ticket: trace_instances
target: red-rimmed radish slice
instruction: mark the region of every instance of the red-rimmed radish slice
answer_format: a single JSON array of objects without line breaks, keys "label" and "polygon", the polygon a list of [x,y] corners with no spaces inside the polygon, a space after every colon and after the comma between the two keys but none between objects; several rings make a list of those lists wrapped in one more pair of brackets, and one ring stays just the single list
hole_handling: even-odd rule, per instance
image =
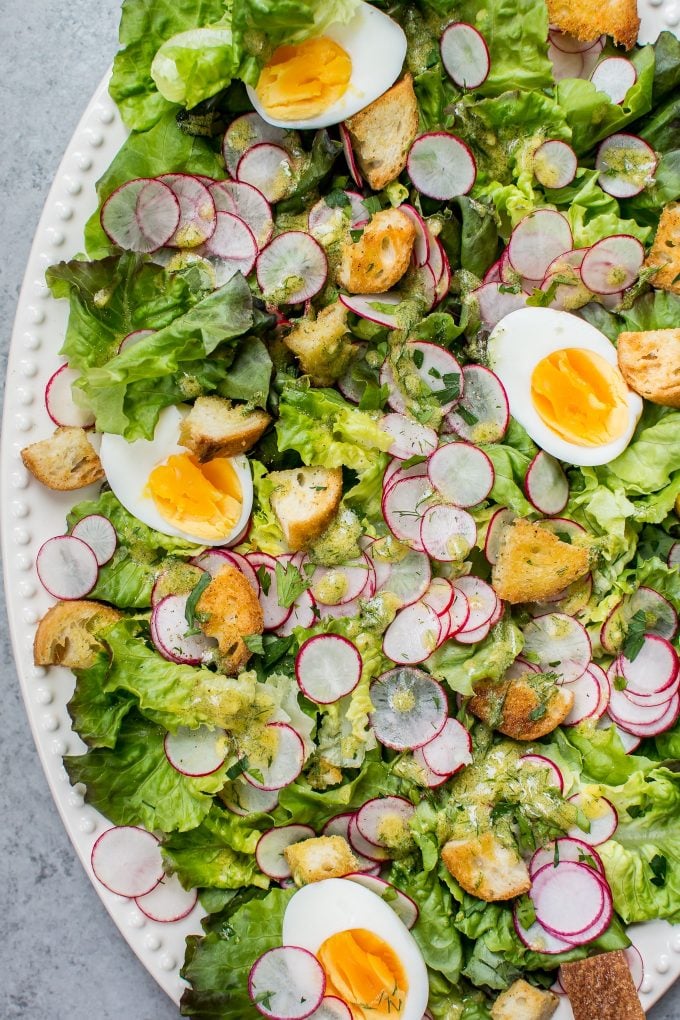
[{"label": "red-rimmed radish slice", "polygon": [[529,895],[536,911],[536,918],[542,926],[560,938],[570,941],[587,931],[599,920],[605,907],[605,899],[603,882],[594,869],[576,862],[564,861],[556,867],[549,864],[534,873]]},{"label": "red-rimmed radish slice", "polygon": [[420,749],[427,767],[437,774],[443,776],[450,776],[472,762],[472,741],[468,730],[459,722],[452,718],[448,718],[439,734]]},{"label": "red-rimmed radish slice", "polygon": [[383,653],[394,662],[403,665],[414,665],[425,661],[439,644],[442,633],[442,625],[435,611],[421,600],[413,603],[399,611],[385,632],[383,638]]},{"label": "red-rimmed radish slice", "polygon": [[238,271],[247,277],[254,267],[258,251],[258,247],[253,233],[243,220],[236,215],[228,212],[218,211],[215,216],[216,226],[210,238],[196,253],[212,261],[217,260],[217,282],[221,286],[228,282]]},{"label": "red-rimmed radish slice", "polygon": [[[401,295],[390,292],[385,293],[361,295],[354,294],[350,295],[340,294],[339,299],[348,310],[359,316],[377,324],[392,329],[399,328],[399,321],[396,311],[402,300]],[[405,403],[400,407],[395,407],[391,404],[395,410],[404,411]],[[395,312],[389,311],[394,306]]]},{"label": "red-rimmed radish slice", "polygon": [[195,248],[207,241],[212,235],[216,226],[216,209],[210,190],[198,178],[182,173],[170,173],[155,178],[170,188],[174,194],[179,204],[180,216],[179,221],[171,238],[164,244],[178,248]]},{"label": "red-rimmed radish slice", "polygon": [[389,487],[383,494],[382,505],[383,516],[388,526],[396,538],[408,543],[414,550],[422,552],[423,548],[420,536],[420,525],[422,517],[433,495],[433,488],[428,476],[418,476],[410,478],[402,479]]},{"label": "red-rimmed radish slice", "polygon": [[407,928],[411,929],[415,924],[419,915],[419,909],[414,901],[391,883],[381,878],[360,873],[352,873],[344,877],[363,886],[377,895],[387,903]]},{"label": "red-rimmed radish slice", "polygon": [[658,635],[668,640],[673,640],[678,632],[678,614],[668,599],[651,587],[641,585],[632,595],[626,611],[628,616],[632,617],[636,612],[643,611],[645,619],[645,629],[648,634]]},{"label": "red-rimmed radish slice", "polygon": [[502,507],[495,511],[489,521],[485,538],[484,551],[486,558],[491,565],[495,565],[497,561],[500,548],[501,537],[505,528],[514,521],[516,516],[514,512],[506,507]]},{"label": "red-rimmed radish slice", "polygon": [[143,914],[151,920],[163,923],[173,923],[183,919],[191,913],[198,901],[198,889],[185,890],[176,875],[165,875],[151,891],[141,896],[134,897],[136,905]]},{"label": "red-rimmed radish slice", "polygon": [[191,634],[186,617],[187,595],[168,595],[160,600],[153,608],[151,618],[151,635],[153,643],[161,656],[169,661],[191,665],[197,665],[208,660],[216,644],[215,640],[202,634]]},{"label": "red-rimmed radish slice", "polygon": [[415,807],[411,802],[402,797],[394,796],[386,796],[373,798],[365,803],[356,813],[356,823],[360,833],[371,845],[389,849],[383,833],[392,833],[395,829],[407,831],[409,824],[415,813]]},{"label": "red-rimmed radish slice", "polygon": [[209,573],[212,577],[216,577],[226,564],[234,566],[241,571],[248,580],[256,594],[260,596],[260,585],[255,570],[247,558],[231,550],[219,549],[210,549],[191,560],[192,564],[197,566]]},{"label": "red-rimmed radish slice", "polygon": [[41,547],[36,558],[36,568],[40,581],[47,592],[55,598],[68,601],[84,598],[96,585],[99,569],[95,553],[84,541],[72,536],[58,536],[46,541]]},{"label": "red-rimmed radish slice", "polygon": [[562,613],[549,613],[531,620],[524,628],[524,654],[529,656],[539,667],[541,672],[556,672],[564,683],[570,683],[580,678],[585,672],[591,660],[591,643],[587,632],[581,623]]},{"label": "red-rimmed radish slice", "polygon": [[546,866],[558,867],[562,863],[567,862],[583,864],[592,868],[602,875],[605,874],[604,865],[596,850],[590,845],[579,838],[571,837],[562,837],[538,849],[534,854],[529,863],[529,871],[532,878],[540,870]]},{"label": "red-rimmed radish slice", "polygon": [[361,656],[355,644],[345,637],[334,634],[319,634],[307,639],[301,646],[296,658],[295,667],[297,682],[304,695],[317,704],[331,704],[350,693],[357,685],[360,679],[363,665]]},{"label": "red-rimmed radish slice", "polygon": [[216,772],[225,762],[228,747],[226,731],[220,728],[214,729],[202,723],[196,730],[182,725],[175,733],[167,733],[164,742],[164,749],[167,760],[174,769],[184,775],[192,777],[203,777]]},{"label": "red-rimmed radish slice", "polygon": [[483,285],[490,283],[498,283],[503,282],[500,272],[500,259],[491,265],[484,275],[482,282]]},{"label": "red-rimmed radish slice", "polygon": [[279,595],[276,574],[276,561],[265,553],[249,553],[247,559],[259,579],[259,571],[268,577],[269,583],[266,593],[262,584],[260,583],[259,599],[263,612],[265,630],[274,630],[283,625],[291,613],[291,607],[282,606],[279,602]]},{"label": "red-rimmed radish slice", "polygon": [[601,666],[595,662],[591,662],[586,671],[598,684],[599,692],[599,702],[593,717],[598,720],[602,717],[608,707],[611,695],[611,685],[607,674]]},{"label": "red-rimmed radish slice", "polygon": [[492,462],[483,451],[471,444],[462,441],[444,444],[428,460],[428,474],[431,483],[446,501],[463,508],[475,506],[485,500],[493,487],[495,474]]},{"label": "red-rimmed radish slice", "polygon": [[[601,696],[600,687],[594,676],[587,670],[578,679],[568,684],[568,689],[574,696],[572,708],[561,725],[567,726],[575,726],[587,719],[595,718],[601,705]],[[600,715],[604,712],[606,705],[601,710]]]},{"label": "red-rimmed radish slice", "polygon": [[223,154],[228,171],[231,175],[235,176],[240,158],[246,151],[254,146],[263,142],[280,144],[284,146],[295,138],[294,134],[286,129],[271,125],[253,111],[245,114],[235,119],[226,130],[223,143]]},{"label": "red-rimmed radish slice", "polygon": [[118,350],[119,354],[128,347],[133,346],[146,337],[156,332],[156,329],[139,329],[127,334],[120,343]]},{"label": "red-rimmed radish slice", "polygon": [[597,727],[603,729],[614,728],[625,753],[629,754],[633,753],[639,747],[642,738],[634,735],[621,728],[611,718],[607,712],[598,720]]},{"label": "red-rimmed radish slice", "polygon": [[474,519],[467,511],[456,506],[445,504],[438,504],[427,509],[420,520],[420,539],[424,550],[430,558],[442,562],[462,561],[476,542],[477,531]]},{"label": "red-rimmed radish slice", "polygon": [[445,255],[444,250],[438,239],[426,224],[429,241],[429,254],[427,262],[436,281],[439,280],[444,270],[444,259]]},{"label": "red-rimmed radish slice", "polygon": [[604,906],[602,912],[593,924],[586,930],[566,939],[575,947],[588,944],[598,938],[606,932],[611,923],[614,911],[612,894],[605,877],[599,874],[599,872],[593,872],[598,878],[602,887],[604,899]]},{"label": "red-rimmed radish slice", "polygon": [[318,1008],[310,1015],[309,1020],[352,1020],[352,1013],[348,1005],[340,999],[334,996],[324,996]]},{"label": "red-rimmed radish slice", "polygon": [[431,568],[429,560],[426,555],[415,550],[409,550],[405,557],[390,564],[391,569],[388,578],[381,584],[380,591],[392,593],[401,600],[404,606],[414,603],[424,595],[431,581]]},{"label": "red-rimmed radish slice", "polygon": [[254,814],[263,813],[268,814],[275,810],[278,803],[278,791],[267,791],[259,789],[253,786],[241,776],[222,791],[221,798],[228,810],[241,817],[248,817]]},{"label": "red-rimmed radish slice", "polygon": [[399,206],[399,210],[410,219],[416,230],[416,237],[413,249],[413,258],[417,266],[422,266],[429,262],[431,248],[433,245],[433,240],[426,222],[418,211],[407,202]]},{"label": "red-rimmed radish slice", "polygon": [[656,736],[670,728],[677,720],[680,703],[680,695],[675,694],[664,704],[657,706],[644,707],[626,697],[624,692],[619,692],[614,686],[612,690],[608,709],[608,713],[619,728],[640,738]]},{"label": "red-rimmed radish slice", "polygon": [[454,599],[448,611],[448,637],[456,637],[466,627],[470,614],[470,606],[466,595],[461,591],[454,588]]},{"label": "red-rimmed radish slice", "polygon": [[549,28],[549,38],[555,47],[566,53],[581,53],[596,49],[600,52],[603,47],[604,43],[604,37],[599,36],[591,40],[584,41],[561,31],[554,27]]},{"label": "red-rimmed radish slice", "polygon": [[126,825],[109,828],[96,840],[91,853],[91,865],[96,878],[108,889],[117,895],[133,898],[150,892],[163,877],[163,868],[158,839],[151,833],[139,827]]},{"label": "red-rimmed radish slice", "polygon": [[680,566],[680,541],[674,542],[669,551],[667,561],[668,565],[671,569]]},{"label": "red-rimmed radish slice", "polygon": [[563,541],[570,542],[574,540],[578,541],[581,538],[586,534],[586,530],[583,526],[568,518],[554,516],[549,519],[540,522],[541,527],[555,534]]},{"label": "red-rimmed radish slice", "polygon": [[387,452],[398,459],[406,460],[414,456],[428,456],[437,446],[438,438],[435,430],[418,422],[409,416],[393,412],[384,416],[380,423],[380,428],[388,433],[394,440]]},{"label": "red-rimmed radish slice", "polygon": [[677,653],[672,645],[667,639],[655,634],[645,634],[641,648],[633,661],[623,655],[619,657],[620,670],[627,681],[627,691],[633,691],[639,695],[653,695],[670,689],[678,677],[679,662]]},{"label": "red-rimmed radish slice", "polygon": [[592,83],[598,91],[607,95],[611,102],[617,105],[623,103],[629,90],[637,80],[637,71],[634,64],[629,59],[622,57],[607,57],[598,63],[590,77]]},{"label": "red-rimmed radish slice", "polygon": [[429,768],[423,756],[422,748],[418,748],[413,751],[413,762],[417,765],[419,772],[416,781],[419,785],[427,787],[429,789],[435,789],[448,782],[451,777],[447,775],[440,775]]},{"label": "red-rimmed radish slice", "polygon": [[619,234],[605,238],[595,243],[588,251],[584,257],[581,269],[581,275],[586,288],[597,294],[609,294],[623,290],[633,283],[641,270],[644,260],[644,248],[640,241],[631,235]]},{"label": "red-rimmed radish slice", "polygon": [[485,39],[478,30],[471,25],[463,22],[448,25],[440,37],[440,50],[443,65],[448,75],[462,89],[473,89],[478,87],[487,79],[490,68],[490,55]]},{"label": "red-rimmed radish slice", "polygon": [[376,738],[384,745],[397,750],[407,750],[421,747],[436,736],[445,726],[447,715],[447,700],[441,685],[424,671],[406,667],[399,667],[383,674],[371,684],[370,693],[374,709],[370,717]]},{"label": "red-rimmed radish slice", "polygon": [[489,330],[494,328],[502,318],[514,311],[526,306],[526,300],[528,295],[522,292],[516,293],[505,292],[500,289],[504,284],[498,282],[484,283],[471,293],[477,300],[481,322]]},{"label": "red-rimmed radish slice", "polygon": [[640,991],[644,977],[644,964],[642,956],[640,952],[635,945],[631,945],[624,950],[633,981],[637,991]]},{"label": "red-rimmed radish slice", "polygon": [[522,925],[517,915],[516,905],[513,909],[513,921],[516,932],[523,945],[535,952],[547,955],[556,955],[574,949],[572,944],[551,934],[536,920],[528,929]]},{"label": "red-rimmed radish slice", "polygon": [[356,158],[354,154],[350,135],[344,124],[340,122],[339,127],[339,131],[346,163],[354,184],[359,188],[363,188],[363,181]]},{"label": "red-rimmed radish slice", "polygon": [[539,450],[531,462],[526,472],[524,487],[527,498],[540,513],[550,516],[560,514],[568,502],[569,494],[569,484],[565,473],[558,461],[544,450]]},{"label": "red-rimmed radish slice", "polygon": [[423,461],[404,468],[399,458],[394,458],[386,469],[383,478],[383,489],[385,493],[394,485],[398,482],[408,478],[421,478],[427,476],[427,464]]},{"label": "red-rimmed radish slice", "polygon": [[[532,753],[521,756],[518,760],[519,764],[529,765],[535,768],[539,768],[545,773],[549,785],[554,787],[562,792],[564,788],[564,779],[561,771],[553,761],[546,757],[539,754]],[[526,669],[522,671],[526,675]]]},{"label": "red-rimmed radish slice", "polygon": [[551,41],[548,47],[548,56],[551,62],[554,80],[557,82],[570,78],[580,78],[584,70],[584,58],[582,53],[578,52],[571,52],[567,53],[559,48]]},{"label": "red-rimmed radish slice", "polygon": [[290,614],[281,626],[276,629],[275,634],[282,637],[291,635],[297,627],[307,629],[313,626],[316,618],[315,611],[315,604],[314,599],[309,590],[305,590],[300,594],[292,605]]},{"label": "red-rimmed radish slice", "polygon": [[92,514],[81,519],[72,529],[71,535],[86,543],[92,550],[99,566],[103,566],[110,561],[115,552],[118,540],[115,528],[107,518],[99,514]]},{"label": "red-rimmed radish slice", "polygon": [[662,707],[667,708],[670,701],[677,694],[680,689],[680,673],[671,686],[663,691],[650,694],[639,694],[635,690],[629,683],[623,692],[626,698],[633,704],[645,708]]},{"label": "red-rimmed radish slice", "polygon": [[616,810],[609,800],[602,797],[592,796],[585,793],[577,793],[569,798],[569,802],[574,804],[581,809],[590,823],[590,830],[585,832],[577,826],[573,826],[567,833],[570,837],[579,839],[591,846],[596,847],[613,837],[618,825],[618,818]]},{"label": "red-rimmed radish slice", "polygon": [[267,791],[272,791],[281,789],[293,782],[301,772],[305,757],[304,746],[301,736],[287,723],[278,722],[267,723],[266,730],[276,730],[277,740],[277,745],[272,759],[259,769],[260,776],[256,777],[247,771],[243,774],[248,782],[256,788]]},{"label": "red-rimmed radish slice", "polygon": [[142,253],[152,253],[165,245],[172,237],[180,220],[180,209],[179,202],[172,189],[160,181],[154,179],[140,178],[125,183],[115,190],[104,203],[100,216],[102,228],[113,243],[121,248]]},{"label": "red-rimmed radish slice", "polygon": [[253,186],[271,203],[277,203],[288,195],[294,185],[295,174],[294,161],[288,150],[275,143],[259,143],[246,151],[239,161],[236,172],[237,181]]},{"label": "red-rimmed radish slice", "polygon": [[457,196],[468,194],[475,182],[477,171],[476,163],[471,151],[465,143],[454,135],[444,132],[433,132],[422,135],[414,141],[408,156],[407,167],[409,176],[416,189],[424,195],[439,201],[447,201]]},{"label": "red-rimmed radish slice", "polygon": [[[350,842],[355,858],[358,862],[359,870],[362,874],[373,871],[379,863],[361,853],[357,846],[351,843],[350,832],[350,824],[355,818],[355,812],[348,812],[334,816],[325,823],[321,832],[322,836],[338,835]],[[354,833],[358,843],[362,839],[354,822]]]},{"label": "red-rimmed radish slice", "polygon": [[423,596],[422,600],[433,609],[440,618],[447,613],[454,600],[455,592],[450,581],[441,577],[434,577]]},{"label": "red-rimmed radish slice", "polygon": [[273,230],[273,218],[271,208],[263,194],[255,187],[244,182],[232,181],[221,181],[209,186],[217,211],[232,213],[239,217],[250,229],[260,250],[271,240]]},{"label": "red-rimmed radish slice", "polygon": [[72,386],[80,378],[80,374],[65,364],[54,372],[46,384],[45,393],[45,407],[50,418],[57,426],[89,428],[94,424],[95,418],[91,412],[78,406],[74,401]]},{"label": "red-rimmed radish slice", "polygon": [[519,655],[506,670],[503,676],[504,680],[518,679],[524,676],[528,673],[536,673],[540,672],[540,668],[536,665]]},{"label": "red-rimmed radish slice", "polygon": [[[464,381],[461,366],[453,355],[443,348],[433,343],[425,341],[408,342],[407,347],[412,355],[417,374],[425,386],[436,396],[444,391],[450,391],[452,395],[450,399],[441,403],[442,413],[447,414],[457,402],[464,391]],[[438,400],[443,399],[438,395]]]},{"label": "red-rimmed radish slice", "polygon": [[481,365],[468,365],[463,367],[463,395],[458,404],[447,416],[447,426],[462,438],[469,441],[490,443],[500,441],[504,436],[508,426],[510,417],[508,398],[504,386],[496,374]]},{"label": "red-rimmed radish slice", "polygon": [[[265,296],[270,295],[279,304],[295,304],[313,298],[325,284],[328,272],[328,266],[326,256],[320,245],[307,233],[300,231],[287,231],[275,237],[266,248],[261,251],[257,259],[256,268],[258,282]],[[294,285],[289,285],[292,278]]]},{"label": "red-rimmed radish slice", "polygon": [[317,566],[311,578],[310,587],[313,598],[320,605],[340,605],[352,602],[361,596],[370,598],[374,593],[372,562],[362,553],[359,557],[344,564],[333,567]]},{"label": "red-rimmed radish slice", "polygon": [[490,621],[496,611],[498,600],[495,592],[491,586],[481,578],[470,575],[458,578],[453,583],[454,589],[464,595],[468,603],[469,613],[464,629],[466,632],[475,631]]},{"label": "red-rimmed radish slice", "polygon": [[563,214],[551,209],[539,209],[523,217],[513,230],[508,247],[508,256],[513,269],[522,276],[541,282],[548,267],[555,258],[573,248],[573,239],[569,222]]},{"label": "red-rimmed radish slice", "polygon": [[369,222],[369,214],[363,202],[363,197],[359,193],[351,191],[343,191],[348,203],[344,207],[332,206],[328,205],[325,198],[321,198],[309,211],[308,220],[308,228],[311,234],[322,238],[326,232],[324,229],[329,223],[334,230],[337,222],[338,212],[349,216],[349,227],[353,229],[363,226]]},{"label": "red-rimmed radish slice", "polygon": [[315,836],[315,832],[310,826],[302,824],[292,824],[272,828],[263,833],[258,840],[255,850],[255,856],[258,866],[262,872],[275,881],[281,881],[291,876],[291,870],[283,852],[286,847]]},{"label": "red-rimmed radish slice", "polygon": [[372,861],[373,865],[377,863],[381,863],[390,859],[390,853],[384,848],[371,843],[363,836],[358,828],[356,818],[356,814],[353,814],[350,819],[348,827],[347,837],[354,853],[357,858]]},{"label": "red-rimmed radish slice", "polygon": [[316,609],[318,615],[321,620],[329,619],[352,618],[358,617],[361,612],[361,606],[358,598],[349,602],[342,603],[337,605],[329,605],[317,604]]},{"label": "red-rimmed radish slice", "polygon": [[488,622],[475,629],[468,629],[467,625],[455,634],[455,639],[462,644],[475,644],[481,642],[489,635],[492,625],[489,620]]},{"label": "red-rimmed radish slice", "polygon": [[572,148],[565,142],[555,139],[544,141],[534,153],[534,174],[539,184],[548,189],[558,189],[568,186],[574,179],[578,166],[578,159]]},{"label": "red-rimmed radish slice", "polygon": [[440,241],[438,239],[436,243],[441,252],[443,263],[443,269],[436,286],[435,297],[435,305],[439,304],[446,297],[449,292],[452,276],[451,266],[447,255]]},{"label": "red-rimmed radish slice", "polygon": [[248,981],[248,990],[251,1000],[259,1012],[272,1020],[301,1020],[310,1016],[320,1005],[323,999],[326,985],[326,977],[323,969],[314,955],[306,949],[293,946],[281,946],[269,950],[257,959],[250,970]]}]

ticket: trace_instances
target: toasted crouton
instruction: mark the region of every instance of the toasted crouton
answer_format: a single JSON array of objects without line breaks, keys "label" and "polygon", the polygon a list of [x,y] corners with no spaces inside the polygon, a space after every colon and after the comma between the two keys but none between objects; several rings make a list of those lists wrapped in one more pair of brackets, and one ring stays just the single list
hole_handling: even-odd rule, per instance
[{"label": "toasted crouton", "polygon": [[442,847],[442,859],[446,867],[466,892],[480,899],[490,902],[512,899],[527,892],[531,884],[529,873],[526,865],[516,850],[505,847],[491,831],[467,840],[451,840]]},{"label": "toasted crouton", "polygon": [[653,244],[645,262],[646,267],[659,267],[656,273],[652,276],[651,281],[654,287],[672,292],[680,295],[680,203],[673,203],[666,206],[663,210]]},{"label": "toasted crouton", "polygon": [[416,235],[415,225],[400,209],[386,209],[375,214],[357,242],[348,241],[343,249],[342,257],[337,273],[338,283],[351,293],[379,293],[389,290],[402,278],[409,266]]},{"label": "toasted crouton", "polygon": [[560,979],[568,996],[575,1020],[642,1020],[645,1016],[623,950],[616,950],[564,965],[560,968]]},{"label": "toasted crouton", "polygon": [[86,669],[94,663],[97,654],[104,647],[96,635],[104,628],[113,624],[123,616],[119,611],[111,607],[93,600],[78,600],[57,603],[49,609],[38,624],[34,641],[34,663],[39,666],[60,665],[73,669]]},{"label": "toasted crouton", "polygon": [[492,584],[498,596],[511,603],[541,601],[555,596],[571,583],[589,573],[590,557],[587,549],[561,541],[557,535],[526,519],[518,518],[506,527],[502,534],[496,563],[492,571]]},{"label": "toasted crouton", "polygon": [[563,32],[573,36],[580,41],[594,40],[603,33],[610,36],[616,44],[631,50],[637,40],[640,24],[637,8],[637,0],[571,0],[547,0],[547,4],[550,23]]},{"label": "toasted crouton", "polygon": [[299,322],[284,339],[284,343],[298,358],[302,371],[311,377],[312,384],[319,386],[328,386],[335,382],[344,372],[352,358],[355,349],[348,335],[347,318],[348,311],[339,301],[325,307],[315,319],[305,319]]},{"label": "toasted crouton", "polygon": [[276,486],[271,497],[271,505],[280,523],[287,543],[291,550],[297,551],[305,548],[321,535],[337,512],[342,495],[342,473],[340,468],[329,469],[321,467],[304,467],[284,471],[272,472],[269,476]]},{"label": "toasted crouton", "polygon": [[84,429],[77,427],[58,427],[50,438],[32,444],[21,451],[22,460],[25,466],[37,480],[50,489],[58,491],[73,491],[100,480],[105,476],[98,455],[90,443]]},{"label": "toasted crouton", "polygon": [[402,79],[376,100],[345,122],[361,172],[373,190],[381,190],[398,176],[406,166],[408,153],[418,131],[418,105],[413,86],[413,77],[407,73]]},{"label": "toasted crouton", "polygon": [[516,981],[506,990],[499,995],[491,1009],[492,1020],[550,1020],[558,1006],[559,1000],[558,996],[550,991],[542,991],[521,979]]},{"label": "toasted crouton", "polygon": [[619,367],[628,385],[646,399],[654,403],[671,407],[680,408],[680,328],[672,328],[639,332],[621,332],[618,341],[618,361]]},{"label": "toasted crouton", "polygon": [[469,711],[495,729],[518,741],[533,741],[551,732],[564,721],[573,706],[574,694],[565,687],[559,687],[541,674],[528,673],[524,676],[512,680],[496,682],[483,681],[475,685],[474,694],[468,704]]},{"label": "toasted crouton", "polygon": [[207,636],[215,638],[219,644],[216,660],[221,671],[228,675],[236,674],[247,662],[252,654],[242,638],[263,632],[263,612],[258,599],[249,581],[236,567],[225,565],[202,593],[196,606],[196,617],[200,627]]},{"label": "toasted crouton", "polygon": [[179,435],[179,443],[193,452],[200,462],[204,462],[220,457],[233,457],[244,453],[256,443],[269,425],[271,418],[266,412],[258,410],[246,410],[245,405],[235,405],[229,400],[216,396],[201,396],[195,402],[191,410],[182,422]]},{"label": "toasted crouton", "polygon": [[357,870],[358,863],[347,841],[340,835],[332,835],[323,837],[310,838],[286,847],[283,852],[291,870],[296,885],[300,886],[330,878],[340,878]]}]

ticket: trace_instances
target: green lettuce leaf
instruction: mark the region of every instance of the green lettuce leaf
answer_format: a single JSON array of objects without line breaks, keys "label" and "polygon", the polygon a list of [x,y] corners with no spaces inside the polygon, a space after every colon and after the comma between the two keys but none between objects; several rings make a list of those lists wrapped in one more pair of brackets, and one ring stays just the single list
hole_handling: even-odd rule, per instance
[{"label": "green lettuce leaf", "polygon": [[100,654],[94,664],[87,669],[75,670],[76,684],[74,692],[67,706],[73,724],[73,728],[89,747],[96,748],[102,747],[111,748],[115,747],[119,731],[124,718],[135,704],[134,698],[125,692],[114,694],[107,693],[104,689],[109,666],[108,654]]},{"label": "green lettuce leaf", "polygon": [[[163,841],[162,852],[166,870],[171,874],[176,873],[185,888],[200,887],[223,889],[237,889],[249,885],[265,889],[269,888],[269,879],[260,872],[254,854],[261,831],[250,824],[250,820],[246,820],[214,805],[199,825],[191,830],[172,833]],[[266,820],[262,827],[268,827]]]},{"label": "green lettuce leaf", "polygon": [[426,661],[425,665],[433,676],[446,681],[451,690],[466,696],[473,694],[473,686],[476,681],[483,679],[499,680],[504,672],[521,652],[523,645],[522,633],[517,625],[509,617],[503,619],[493,628],[485,640],[473,646],[459,644],[454,640],[445,641]]},{"label": "green lettuce leaf", "polygon": [[[639,428],[632,442],[624,452],[607,466],[607,472],[623,482],[627,494],[641,494],[656,493],[668,486],[674,473],[680,471],[680,411],[670,411],[657,422],[646,427]],[[666,513],[674,503],[674,494]]]},{"label": "green lettuce leaf", "polygon": [[225,18],[218,24],[207,27],[195,27],[179,33],[164,41],[154,56],[150,69],[150,74],[160,95],[170,103],[176,103],[190,108],[224,90],[237,74],[240,60],[240,47],[234,38],[229,19]]},{"label": "green lettuce leaf", "polygon": [[248,543],[252,548],[272,555],[276,555],[287,550],[287,545],[279,522],[271,506],[271,497],[276,484],[270,479],[269,474],[263,464],[255,460],[250,460],[253,478],[254,498],[252,520],[252,526],[248,536]]},{"label": "green lettuce leaf", "polygon": [[415,901],[419,910],[418,920],[411,930],[429,969],[438,971],[454,985],[458,983],[463,962],[461,939],[452,922],[452,918],[455,908],[450,890],[440,880],[435,872],[427,874],[395,862],[390,871],[389,880]]},{"label": "green lettuce leaf", "polygon": [[653,100],[655,105],[663,98],[680,86],[680,40],[671,32],[666,30],[661,33],[654,45],[655,57],[655,64],[653,86]]},{"label": "green lettuce leaf", "polygon": [[580,752],[582,761],[582,776],[584,781],[605,782],[612,784],[623,784],[636,773],[647,773],[656,763],[641,755],[626,753],[614,726],[604,729],[599,729],[587,722],[578,726],[563,728],[563,737]]},{"label": "green lettuce leaf", "polygon": [[299,779],[281,791],[276,813],[277,823],[293,821],[297,823],[309,824],[318,832],[328,820],[338,814],[357,809],[371,798],[389,793],[408,795],[412,785],[395,776],[385,764],[375,759],[375,751],[373,757],[367,758],[358,774],[350,781],[334,788],[323,791],[314,791],[304,779]]},{"label": "green lettuce leaf", "polygon": [[246,401],[256,406],[264,408],[268,397],[273,364],[265,344],[257,337],[248,337],[242,342],[225,378],[218,388],[220,395],[233,399]]}]

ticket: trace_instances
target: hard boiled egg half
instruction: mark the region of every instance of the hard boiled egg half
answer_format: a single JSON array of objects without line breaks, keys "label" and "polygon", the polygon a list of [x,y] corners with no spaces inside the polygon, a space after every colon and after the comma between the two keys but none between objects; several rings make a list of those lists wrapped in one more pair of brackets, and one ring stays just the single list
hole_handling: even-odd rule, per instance
[{"label": "hard boiled egg half", "polygon": [[326,879],[306,886],[295,893],[286,908],[283,920],[283,944],[304,948],[316,956],[326,975],[326,996],[335,996],[348,1005],[354,1020],[377,1020],[382,1016],[404,1020],[422,1020],[428,1001],[428,984],[426,967],[415,939],[387,903],[374,893],[350,880]]},{"label": "hard boiled egg half", "polygon": [[247,457],[217,458],[202,464],[178,442],[181,421],[189,409],[172,406],[161,411],[153,440],[126,441],[122,436],[106,433],[102,435],[100,457],[107,480],[114,494],[128,511],[148,526],[162,533],[202,545],[224,545],[235,539],[246,528],[253,502],[253,484]]},{"label": "hard boiled egg half", "polygon": [[512,415],[520,422],[537,445],[560,460],[581,466],[605,464],[617,457],[630,443],[643,406],[642,398],[628,387],[618,367],[616,349],[603,333],[576,315],[553,309],[528,307],[511,312],[496,325],[488,341],[488,365],[500,378],[506,390]]},{"label": "hard boiled egg half", "polygon": [[339,123],[364,108],[385,92],[399,78],[406,53],[407,43],[405,34],[399,25],[383,12],[361,0],[352,19],[347,24],[333,23],[320,36],[279,47],[262,70],[256,87],[247,86],[248,94],[258,114],[270,124],[287,128],[316,129]]}]

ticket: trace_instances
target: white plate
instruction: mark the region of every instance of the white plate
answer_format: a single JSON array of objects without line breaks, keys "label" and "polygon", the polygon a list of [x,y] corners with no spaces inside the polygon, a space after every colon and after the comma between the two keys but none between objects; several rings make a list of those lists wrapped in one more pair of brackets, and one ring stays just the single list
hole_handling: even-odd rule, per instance
[{"label": "white plate", "polygon": [[[85,746],[73,732],[66,707],[75,683],[69,670],[53,667],[48,670],[33,665],[32,648],[35,625],[53,602],[38,582],[34,559],[43,541],[64,529],[65,515],[75,501],[74,493],[51,493],[29,476],[20,459],[20,449],[51,434],[53,427],[45,410],[43,395],[47,380],[62,361],[58,354],[67,324],[68,302],[52,300],[43,279],[46,266],[82,251],[84,225],[96,206],[95,181],[105,172],[126,134],[107,89],[108,77],[95,93],[76,130],[58,170],[35,235],[20,296],[9,357],[2,437],[1,492],[1,536],[10,631],[22,692],[33,735],[54,800],[70,838],[100,898],[129,945],[160,986],[178,1003],[185,985],[179,975],[186,935],[200,933],[201,908],[197,906],[186,919],[169,925],[147,920],[132,902],[109,892],[95,879],[89,862],[93,842],[111,823],[84,802],[82,793],[70,787],[62,762],[62,754],[84,751]],[[680,928],[660,921],[634,927],[632,933],[646,965],[641,999],[648,1010],[680,975]],[[662,28],[680,25],[680,0],[641,0],[642,42],[655,38]],[[556,1020],[569,1020],[573,1015],[565,999],[555,1015]],[[76,498],[86,498],[89,490],[80,490]]]}]

